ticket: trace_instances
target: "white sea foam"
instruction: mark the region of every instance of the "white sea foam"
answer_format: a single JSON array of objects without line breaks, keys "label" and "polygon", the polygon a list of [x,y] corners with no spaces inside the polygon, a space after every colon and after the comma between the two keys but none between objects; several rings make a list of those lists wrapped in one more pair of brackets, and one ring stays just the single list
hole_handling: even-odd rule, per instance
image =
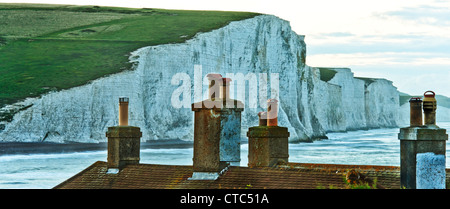
[{"label": "white sea foam", "polygon": [[87,151],[85,152],[64,153],[58,154],[26,154],[10,155],[6,155],[0,156],[0,163],[3,162],[14,161],[31,160],[35,160],[58,159],[63,160],[61,159],[74,158],[89,158],[95,155],[105,155],[106,157],[106,151]]}]

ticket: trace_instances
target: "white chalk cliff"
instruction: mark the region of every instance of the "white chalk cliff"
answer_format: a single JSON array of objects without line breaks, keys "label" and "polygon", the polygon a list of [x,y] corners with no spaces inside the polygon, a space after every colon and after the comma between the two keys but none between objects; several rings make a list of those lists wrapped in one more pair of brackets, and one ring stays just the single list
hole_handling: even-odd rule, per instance
[{"label": "white chalk cliff", "polygon": [[[367,78],[355,78],[350,69],[346,68],[326,68],[336,72],[333,78],[327,82],[318,81],[313,85],[319,88],[326,88],[325,90],[320,89],[315,93],[318,94],[312,98],[317,102],[311,106],[322,107],[314,113],[319,119],[323,128],[327,131],[343,131],[364,129],[388,127],[397,127],[399,104],[399,95],[396,87],[394,87],[391,81],[385,79]],[[328,99],[322,100],[323,94],[327,95]]]},{"label": "white chalk cliff", "polygon": [[[190,108],[174,108],[171,104],[171,95],[179,86],[170,84],[172,77],[177,73],[187,73],[194,80],[194,65],[202,65],[202,77],[209,73],[221,73],[224,77],[226,73],[268,73],[270,82],[270,73],[279,73],[279,126],[289,127],[290,141],[309,141],[326,136],[326,132],[397,126],[399,104],[397,91],[390,81],[382,79],[356,79],[348,68],[330,68],[337,72],[332,79],[327,82],[320,80],[320,69],[305,65],[306,47],[303,36],[292,31],[289,22],[270,15],[261,15],[250,19],[233,22],[222,28],[205,33],[198,34],[186,43],[144,47],[132,53],[130,61],[136,64],[134,69],[101,78],[82,86],[43,95],[39,98],[26,100],[14,106],[31,106],[17,113],[11,122],[5,124],[0,133],[0,141],[101,142],[106,141],[105,133],[108,127],[118,125],[118,97],[123,96],[129,97],[130,125],[140,127],[143,134],[142,141],[168,139],[193,140],[193,113]],[[242,138],[246,139],[247,128],[258,124],[257,113],[264,108],[249,108],[247,105],[242,113]],[[207,91],[207,86],[203,86],[203,91]]]}]

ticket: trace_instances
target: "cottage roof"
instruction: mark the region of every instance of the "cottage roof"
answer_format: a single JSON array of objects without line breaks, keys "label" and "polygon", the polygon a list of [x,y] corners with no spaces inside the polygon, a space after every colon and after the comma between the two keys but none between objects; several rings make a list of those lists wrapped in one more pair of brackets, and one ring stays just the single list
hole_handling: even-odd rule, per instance
[{"label": "cottage roof", "polygon": [[246,167],[230,166],[227,171],[216,180],[188,180],[192,175],[193,171],[192,166],[168,165],[146,164],[127,165],[119,172],[115,174],[107,173],[108,170],[107,163],[102,161],[97,161],[86,169],[58,185],[53,188],[58,189],[249,189],[306,189],[329,188],[348,188],[346,181],[349,171],[355,171],[370,181],[376,179],[378,188],[391,188],[396,189],[400,188],[400,168],[395,166],[342,165],[332,164],[322,164],[290,163],[273,167]]}]

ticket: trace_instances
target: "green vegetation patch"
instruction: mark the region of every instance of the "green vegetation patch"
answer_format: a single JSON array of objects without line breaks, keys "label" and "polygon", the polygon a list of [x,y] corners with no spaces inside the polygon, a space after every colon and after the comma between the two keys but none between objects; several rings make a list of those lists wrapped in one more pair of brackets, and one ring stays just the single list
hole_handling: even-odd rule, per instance
[{"label": "green vegetation patch", "polygon": [[64,29],[87,25],[109,21],[126,17],[126,14],[106,13],[90,13],[76,12],[52,10],[51,11],[41,10],[0,10],[0,33],[8,37],[15,38],[34,37],[46,34],[52,32]]},{"label": "green vegetation patch", "polygon": [[318,68],[320,71],[320,79],[323,81],[327,82],[331,80],[335,75],[338,72],[335,70],[330,69],[332,68]]},{"label": "green vegetation patch", "polygon": [[408,94],[400,92],[399,93],[399,102],[400,106],[409,102],[410,98],[414,97],[418,97],[416,96],[412,96]]},{"label": "green vegetation patch", "polygon": [[6,38],[0,36],[0,46],[5,45],[6,45]]},{"label": "green vegetation patch", "polygon": [[131,52],[141,47],[171,43],[181,43],[191,38],[199,32],[206,32],[223,27],[232,21],[237,21],[253,17],[259,14],[244,12],[201,11],[166,10],[145,8],[140,9],[88,6],[11,4],[0,4],[0,59],[0,107],[19,101],[28,97],[36,97],[51,90],[58,90],[76,87],[109,74],[117,73],[131,68],[128,58]]},{"label": "green vegetation patch", "polygon": [[124,56],[124,52],[131,51],[140,45],[121,42],[90,41],[70,40],[47,40],[43,39],[30,41],[26,40],[20,40],[10,43],[1,50],[0,61],[0,103],[7,104],[28,97],[37,96],[50,90],[58,90],[85,84],[87,81],[110,74],[119,72],[125,69],[129,69],[131,65],[128,61],[128,57]]},{"label": "green vegetation patch", "polygon": [[449,108],[450,108],[450,98],[442,95],[436,95],[437,104],[444,107]]}]

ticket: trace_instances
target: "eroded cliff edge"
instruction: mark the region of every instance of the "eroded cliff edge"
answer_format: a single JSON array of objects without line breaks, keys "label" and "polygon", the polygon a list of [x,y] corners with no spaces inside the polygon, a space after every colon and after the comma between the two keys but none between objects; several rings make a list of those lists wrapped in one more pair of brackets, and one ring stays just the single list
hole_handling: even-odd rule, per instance
[{"label": "eroded cliff edge", "polygon": [[[171,104],[171,95],[178,86],[170,84],[172,77],[177,73],[185,73],[194,79],[194,65],[201,65],[203,76],[209,73],[241,73],[245,75],[249,73],[279,73],[279,125],[288,127],[291,141],[310,141],[324,137],[326,132],[397,126],[399,104],[397,91],[390,81],[383,79],[354,78],[353,73],[347,68],[327,68],[334,75],[324,80],[324,70],[305,65],[306,47],[303,36],[292,31],[288,22],[271,15],[261,15],[253,18],[232,23],[222,28],[206,33],[199,34],[185,43],[144,47],[134,52],[129,60],[135,64],[135,69],[98,79],[83,86],[44,95],[36,99],[30,99],[12,106],[28,107],[14,115],[13,120],[3,125],[0,135],[2,141],[101,142],[106,141],[105,133],[108,127],[118,125],[118,97],[123,96],[130,97],[130,125],[141,127],[143,134],[142,140],[178,139],[185,140],[193,140],[193,114],[190,108],[174,108]],[[242,114],[242,138],[245,139],[248,127],[257,125],[257,113],[263,108],[246,108]],[[207,86],[203,86],[203,91],[207,91]]]}]

